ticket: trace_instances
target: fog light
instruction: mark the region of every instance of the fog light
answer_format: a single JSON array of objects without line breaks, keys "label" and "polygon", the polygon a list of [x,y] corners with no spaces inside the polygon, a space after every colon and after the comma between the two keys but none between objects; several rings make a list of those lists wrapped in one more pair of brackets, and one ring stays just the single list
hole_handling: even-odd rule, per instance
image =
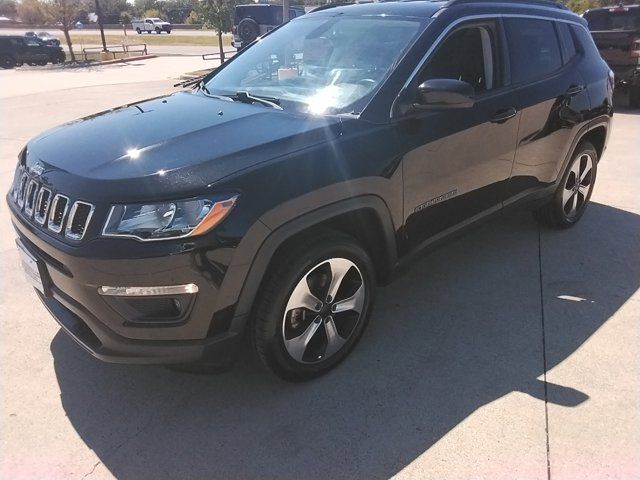
[{"label": "fog light", "polygon": [[133,287],[102,286],[98,288],[98,293],[102,295],[111,296],[156,296],[169,295],[190,294],[194,294],[198,292],[198,286],[192,283],[183,285],[163,286]]}]

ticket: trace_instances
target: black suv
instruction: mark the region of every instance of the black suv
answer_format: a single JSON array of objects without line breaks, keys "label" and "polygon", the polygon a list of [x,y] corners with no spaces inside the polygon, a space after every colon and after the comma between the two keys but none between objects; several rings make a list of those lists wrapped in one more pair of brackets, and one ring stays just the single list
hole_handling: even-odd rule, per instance
[{"label": "black suv", "polygon": [[[257,38],[267,33],[283,23],[283,9],[282,5],[257,3],[257,4],[236,5],[234,9],[234,16],[233,29],[234,39],[231,45],[239,50],[246,47]],[[304,8],[300,6],[291,6],[289,9],[289,20],[304,15]]]},{"label": "black suv", "polygon": [[0,67],[4,69],[9,69],[26,64],[34,66],[37,65],[45,65],[50,62],[53,63],[62,63],[65,59],[65,54],[63,50],[60,46],[44,44],[35,39],[21,36],[0,36]]},{"label": "black suv", "polygon": [[7,197],[23,264],[41,299],[66,332],[94,356],[110,362],[230,365],[244,337],[267,366],[284,379],[305,380],[330,370],[350,353],[368,324],[377,285],[383,285],[418,254],[453,233],[519,202],[534,206],[537,219],[560,229],[574,225],[586,210],[611,126],[613,77],[591,39],[584,20],[558,5],[541,1],[492,3],[474,0],[373,3],[331,7],[294,19],[231,59],[191,89],[134,104],[55,128],[29,141],[20,155],[13,185]]}]

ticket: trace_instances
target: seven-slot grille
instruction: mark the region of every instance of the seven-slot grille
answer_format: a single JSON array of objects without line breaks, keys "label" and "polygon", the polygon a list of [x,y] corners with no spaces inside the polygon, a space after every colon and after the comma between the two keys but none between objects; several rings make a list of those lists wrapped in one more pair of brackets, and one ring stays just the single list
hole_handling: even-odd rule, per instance
[{"label": "seven-slot grille", "polygon": [[59,193],[55,194],[51,190],[30,177],[22,168],[17,176],[12,193],[12,198],[28,219],[32,219],[38,224],[56,233],[62,234],[67,238],[78,241],[82,239],[90,222],[94,209],[94,204],[78,200],[72,203],[67,196]]}]

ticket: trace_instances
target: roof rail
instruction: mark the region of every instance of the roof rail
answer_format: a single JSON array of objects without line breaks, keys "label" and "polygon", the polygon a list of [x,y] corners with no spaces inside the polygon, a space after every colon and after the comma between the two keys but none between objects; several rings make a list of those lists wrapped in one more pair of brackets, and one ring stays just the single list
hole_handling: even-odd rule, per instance
[{"label": "roof rail", "polygon": [[350,3],[329,3],[327,4],[321,5],[315,8],[309,12],[309,13],[321,11],[333,8],[350,5],[354,5]]},{"label": "roof rail", "polygon": [[570,10],[568,7],[560,3],[558,3],[552,0],[449,0],[446,5],[446,7],[457,5],[465,4],[488,3],[495,3],[518,4],[525,6],[528,5],[532,5],[543,6],[551,8],[556,8],[566,10]]}]

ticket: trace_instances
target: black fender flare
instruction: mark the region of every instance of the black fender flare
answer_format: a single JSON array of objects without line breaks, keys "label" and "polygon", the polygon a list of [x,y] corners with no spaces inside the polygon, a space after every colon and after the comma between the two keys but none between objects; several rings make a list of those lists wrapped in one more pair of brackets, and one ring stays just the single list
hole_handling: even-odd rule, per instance
[{"label": "black fender flare", "polygon": [[[236,291],[244,272],[246,273],[238,296],[233,319],[230,328],[230,332],[241,332],[244,328],[263,279],[275,253],[287,240],[300,233],[322,223],[345,214],[366,210],[375,214],[384,235],[378,240],[383,243],[385,258],[383,269],[391,273],[397,264],[397,255],[396,234],[390,210],[385,202],[379,196],[371,194],[354,197],[323,206],[287,221],[272,230],[268,229],[261,221],[256,222],[255,228],[251,228],[244,240],[238,247],[237,257],[251,258],[250,262],[239,265],[231,264],[227,273],[230,274],[229,283],[231,289]],[[226,298],[230,291],[224,292],[224,285],[220,292]],[[255,250],[254,254],[250,256],[250,250]],[[263,236],[261,242],[259,236]]]}]

